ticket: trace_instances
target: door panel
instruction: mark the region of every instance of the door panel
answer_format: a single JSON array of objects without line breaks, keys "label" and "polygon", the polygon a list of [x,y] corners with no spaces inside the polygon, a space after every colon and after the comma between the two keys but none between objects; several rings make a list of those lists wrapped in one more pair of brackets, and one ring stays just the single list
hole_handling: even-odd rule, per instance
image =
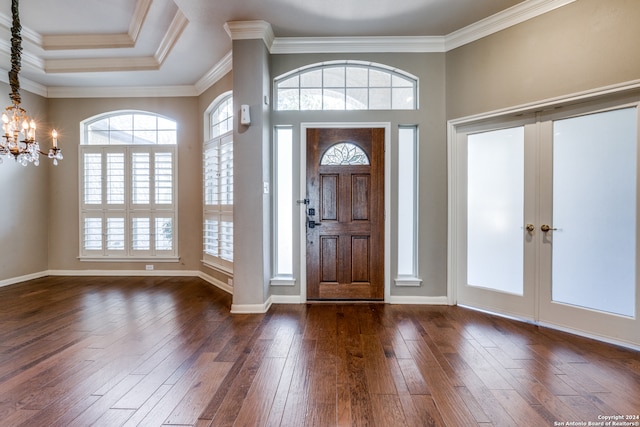
[{"label": "door panel", "polygon": [[307,300],[336,299],[383,300],[384,296],[384,129],[355,129],[343,128],[337,129],[307,129],[307,194],[309,201],[307,208]]},{"label": "door panel", "polygon": [[528,191],[535,183],[535,146],[529,142],[535,132],[534,124],[519,122],[517,126],[499,129],[487,129],[480,132],[471,132],[459,135],[460,154],[465,166],[463,181],[465,189],[458,204],[462,213],[460,222],[464,229],[459,235],[461,262],[465,267],[458,281],[458,303],[529,319],[534,319],[535,295],[533,268],[535,263],[532,236],[525,225],[535,221],[535,196]]},{"label": "door panel", "polygon": [[542,141],[542,149],[550,160],[548,178],[542,181],[541,200],[545,201],[541,208],[541,224],[548,226],[548,231],[540,231],[541,255],[541,287],[540,318],[543,322],[600,336],[614,337],[618,340],[640,344],[640,323],[637,318],[638,297],[637,293],[638,233],[637,220],[638,164],[638,112],[636,107],[631,107],[579,115],[567,118],[551,119],[545,122]]}]

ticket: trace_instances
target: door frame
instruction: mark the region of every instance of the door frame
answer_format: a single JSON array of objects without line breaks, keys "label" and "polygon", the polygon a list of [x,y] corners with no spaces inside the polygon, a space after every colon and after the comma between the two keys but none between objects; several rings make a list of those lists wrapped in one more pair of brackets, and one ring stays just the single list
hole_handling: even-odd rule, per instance
[{"label": "door frame", "polygon": [[[577,111],[583,105],[586,111],[595,112],[599,110],[617,109],[627,104],[638,103],[637,99],[640,94],[640,80],[615,85],[598,88],[592,90],[539,101],[485,113],[454,119],[447,122],[448,189],[448,228],[447,297],[449,305],[456,305],[458,301],[457,289],[463,275],[459,273],[465,268],[463,264],[465,259],[461,253],[462,249],[459,244],[464,232],[462,209],[457,203],[465,190],[466,164],[461,159],[462,150],[459,137],[470,128],[480,128],[484,125],[489,127],[515,121],[531,114],[536,114],[536,123],[567,110]],[[611,337],[548,323],[540,320],[539,293],[541,292],[539,283],[536,284],[534,319],[526,319],[516,314],[500,313],[495,314],[516,319],[594,339],[636,349],[640,349],[637,345]],[[640,296],[637,296],[636,316],[640,316]],[[540,261],[540,254],[536,253],[536,270]],[[540,278],[536,277],[534,281],[538,282]]]},{"label": "door frame", "polygon": [[[301,122],[300,127],[300,187],[298,200],[303,200],[307,198],[306,191],[306,179],[307,169],[306,165],[307,143],[307,128],[338,128],[342,129],[357,128],[381,128],[385,129],[384,146],[385,155],[384,160],[384,258],[384,302],[388,304],[390,297],[390,193],[391,184],[390,175],[391,163],[390,159],[391,127],[391,122]],[[306,205],[300,204],[299,212],[300,261],[300,299],[301,303],[307,302],[306,227]]]}]

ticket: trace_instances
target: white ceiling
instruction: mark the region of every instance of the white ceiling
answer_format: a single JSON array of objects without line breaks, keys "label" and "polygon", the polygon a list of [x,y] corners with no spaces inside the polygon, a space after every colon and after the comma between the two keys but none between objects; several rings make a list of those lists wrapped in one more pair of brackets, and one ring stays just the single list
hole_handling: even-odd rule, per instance
[{"label": "white ceiling", "polygon": [[[287,40],[294,37],[412,37],[435,38],[448,36],[490,16],[530,3],[540,4],[551,0],[260,0],[24,0],[20,6],[20,17],[23,28],[23,50],[21,79],[45,92],[65,88],[162,87],[201,88],[203,81],[231,52],[231,40],[224,28],[225,22],[236,21],[263,20],[271,24],[276,40]],[[11,19],[10,2],[6,0],[0,6],[0,71],[4,75],[10,66],[9,46]],[[0,80],[7,81],[3,75]]]}]

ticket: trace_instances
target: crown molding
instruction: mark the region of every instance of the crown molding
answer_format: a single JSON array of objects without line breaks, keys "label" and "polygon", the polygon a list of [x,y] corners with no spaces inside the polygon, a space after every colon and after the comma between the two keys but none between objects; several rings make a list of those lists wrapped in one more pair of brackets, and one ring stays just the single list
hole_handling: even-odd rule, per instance
[{"label": "crown molding", "polygon": [[58,50],[100,49],[115,48],[130,48],[135,46],[140,32],[153,0],[138,0],[130,23],[128,33],[112,34],[66,34],[47,35],[39,36],[40,40],[39,46],[45,51]]},{"label": "crown molding", "polygon": [[180,36],[188,24],[188,20],[181,10],[177,9],[168,30],[155,53],[153,57],[130,57],[94,58],[68,58],[48,59],[44,61],[44,70],[48,73],[63,73],[96,72],[130,71],[147,70],[158,70],[171,50],[179,40]]},{"label": "crown molding", "polygon": [[147,16],[151,6],[153,0],[138,0],[130,24],[128,32],[129,37],[136,42],[140,32],[142,28]]},{"label": "crown molding", "polygon": [[270,23],[262,20],[255,20],[251,21],[229,21],[224,24],[224,28],[225,30],[232,40],[262,39],[269,50],[271,50],[275,37]]},{"label": "crown molding", "polygon": [[445,38],[445,51],[449,51],[521,23],[539,16],[576,1],[577,0],[528,0],[495,14],[449,34]]},{"label": "crown molding", "polygon": [[182,86],[124,87],[48,87],[46,96],[50,98],[146,98],[169,97],[194,97],[199,95],[194,86],[190,85]]},{"label": "crown molding", "polygon": [[324,53],[360,53],[383,52],[411,52],[415,53],[434,52],[445,52],[445,36],[400,36],[398,37],[332,37],[298,38],[294,37],[286,38],[276,38],[270,51],[274,54]]},{"label": "crown molding", "polygon": [[44,70],[47,73],[66,73],[97,72],[131,71],[148,70],[155,70],[159,69],[160,65],[155,57],[115,57],[111,58],[78,58],[56,59],[46,59]]},{"label": "crown molding", "polygon": [[154,56],[159,65],[161,65],[171,50],[179,40],[180,36],[188,24],[189,22],[185,15],[178,8],[170,25],[168,30],[160,44]]},{"label": "crown molding", "polygon": [[229,51],[216,65],[195,84],[195,88],[199,96],[201,94],[232,70],[232,51]]},{"label": "crown molding", "polygon": [[[44,97],[48,97],[48,90],[46,86],[40,84],[24,78],[20,76],[20,88],[31,93]],[[0,82],[4,83],[9,84],[8,75],[8,71],[0,67]]]}]

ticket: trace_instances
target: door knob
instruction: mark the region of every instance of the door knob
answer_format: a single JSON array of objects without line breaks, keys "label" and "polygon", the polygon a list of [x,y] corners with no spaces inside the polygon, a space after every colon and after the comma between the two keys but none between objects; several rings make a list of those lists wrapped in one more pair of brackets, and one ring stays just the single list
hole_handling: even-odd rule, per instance
[{"label": "door knob", "polygon": [[527,232],[531,233],[535,230],[535,226],[532,224],[527,224],[525,228],[526,228]]},{"label": "door knob", "polygon": [[550,227],[550,226],[546,224],[542,224],[540,228],[542,232],[548,232],[553,230],[557,230],[557,228]]}]

